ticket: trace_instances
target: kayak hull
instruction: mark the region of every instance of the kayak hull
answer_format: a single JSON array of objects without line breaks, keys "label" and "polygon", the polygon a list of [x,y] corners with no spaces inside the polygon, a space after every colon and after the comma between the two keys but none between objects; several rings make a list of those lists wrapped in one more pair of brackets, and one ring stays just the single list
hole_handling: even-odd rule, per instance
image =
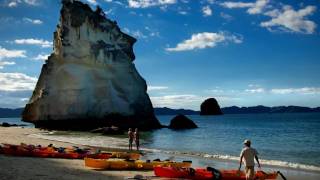
[{"label": "kayak hull", "polygon": [[149,162],[138,160],[134,161],[130,161],[122,159],[100,159],[88,158],[84,158],[85,162],[85,166],[96,169],[117,170],[153,170],[153,168],[157,166],[172,167],[189,167],[191,166],[191,162],[180,162],[160,161],[153,161]]},{"label": "kayak hull", "polygon": [[[155,175],[160,177],[171,178],[179,178],[195,180],[201,180],[212,179],[216,176],[215,175],[212,171],[208,171],[207,169],[198,169],[190,170],[190,168],[182,168],[162,167],[155,167],[154,170]],[[243,171],[233,170],[219,170],[220,174],[221,180],[246,180],[245,174]],[[255,179],[263,180],[272,179],[277,179],[278,174],[279,173],[275,172],[266,173],[262,171],[257,171],[255,175]]]}]

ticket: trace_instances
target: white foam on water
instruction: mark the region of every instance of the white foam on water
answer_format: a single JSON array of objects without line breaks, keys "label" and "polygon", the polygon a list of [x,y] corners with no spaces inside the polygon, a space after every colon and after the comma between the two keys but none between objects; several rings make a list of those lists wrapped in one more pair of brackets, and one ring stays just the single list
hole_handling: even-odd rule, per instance
[{"label": "white foam on water", "polygon": [[[320,172],[320,168],[319,166],[309,165],[297,163],[283,161],[275,160],[270,160],[260,159],[261,164],[266,165],[282,167],[287,168],[299,169],[303,170],[316,171]],[[189,152],[170,151],[161,151],[162,153],[182,155],[196,156],[204,158],[220,159],[223,160],[239,161],[239,157],[230,155],[212,154],[197,153]]]}]

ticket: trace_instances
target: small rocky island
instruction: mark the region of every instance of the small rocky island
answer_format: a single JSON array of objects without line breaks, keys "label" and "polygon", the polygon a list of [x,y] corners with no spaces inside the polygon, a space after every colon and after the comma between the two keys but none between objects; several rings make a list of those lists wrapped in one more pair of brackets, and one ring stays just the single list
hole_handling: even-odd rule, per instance
[{"label": "small rocky island", "polygon": [[191,129],[198,128],[198,126],[190,119],[184,115],[180,114],[176,116],[171,120],[169,127],[168,125],[169,130],[170,129],[176,130]]},{"label": "small rocky island", "polygon": [[133,45],[136,41],[136,39],[122,32],[115,21],[108,20],[100,7],[94,11],[86,4],[79,1],[69,0],[63,0],[62,5],[60,21],[54,34],[54,45],[53,52],[48,58],[42,68],[41,73],[35,88],[33,94],[25,108],[22,115],[23,121],[34,123],[36,127],[52,129],[79,130],[89,130],[100,127],[108,127],[115,126],[124,129],[130,127],[136,127],[146,130],[160,128],[161,126],[154,114],[153,106],[147,93],[147,87],[146,82],[137,71],[133,62],[135,58],[133,50]]},{"label": "small rocky island", "polygon": [[209,98],[207,99],[201,104],[200,109],[200,115],[221,115],[223,114],[217,101],[215,98]]}]

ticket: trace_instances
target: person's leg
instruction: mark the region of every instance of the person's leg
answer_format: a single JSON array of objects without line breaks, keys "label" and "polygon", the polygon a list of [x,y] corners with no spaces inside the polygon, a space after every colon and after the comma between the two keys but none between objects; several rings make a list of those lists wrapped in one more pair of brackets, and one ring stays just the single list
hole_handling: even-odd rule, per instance
[{"label": "person's leg", "polygon": [[245,170],[245,174],[246,180],[249,180],[249,169],[246,165]]},{"label": "person's leg", "polygon": [[254,180],[254,174],[255,176],[254,170],[254,166],[250,166],[249,168],[248,166],[248,177],[249,175],[248,180]]}]

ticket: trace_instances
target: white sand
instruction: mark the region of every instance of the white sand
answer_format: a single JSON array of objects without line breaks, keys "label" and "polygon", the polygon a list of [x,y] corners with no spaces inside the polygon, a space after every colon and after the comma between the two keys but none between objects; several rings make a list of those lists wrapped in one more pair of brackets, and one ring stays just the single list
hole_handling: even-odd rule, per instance
[{"label": "white sand", "polygon": [[[68,180],[73,179],[124,179],[127,177],[132,177],[138,174],[145,176],[154,176],[152,171],[105,171],[98,171],[87,168],[84,165],[84,160],[55,159],[47,158],[16,157],[0,155],[0,179],[8,180],[47,179],[64,179]],[[34,128],[28,128],[12,127],[8,128],[0,127],[0,143],[20,144],[21,143],[41,145],[46,146],[51,143],[57,146],[73,146],[74,144],[53,141],[34,138],[27,135],[37,133],[41,131]]]}]

